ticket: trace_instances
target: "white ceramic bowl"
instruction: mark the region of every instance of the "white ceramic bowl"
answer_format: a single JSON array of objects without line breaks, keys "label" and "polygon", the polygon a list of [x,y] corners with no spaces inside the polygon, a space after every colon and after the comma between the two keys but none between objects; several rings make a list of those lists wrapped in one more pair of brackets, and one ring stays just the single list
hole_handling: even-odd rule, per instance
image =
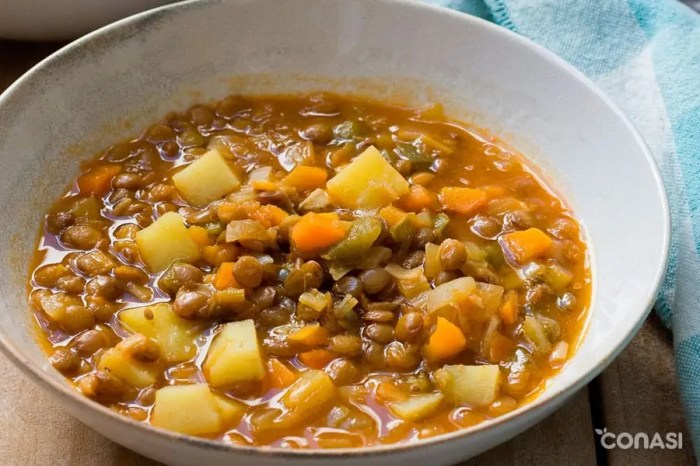
[{"label": "white ceramic bowl", "polygon": [[[423,4],[392,0],[358,1],[336,0],[236,0],[184,3],[141,14],[94,32],[51,56],[29,72],[0,97],[0,210],[8,217],[2,224],[0,340],[3,351],[72,415],[118,443],[169,464],[307,465],[312,464],[448,464],[473,456],[512,437],[548,415],[610,363],[635,333],[647,314],[665,268],[669,239],[669,212],[662,182],[642,139],[621,112],[586,79],[562,61],[520,37],[481,20]],[[234,447],[157,430],[118,416],[78,394],[48,363],[35,341],[24,291],[28,265],[42,214],[78,171],[78,161],[131,134],[167,112],[198,100],[218,98],[230,93],[296,92],[306,90],[351,91],[417,105],[434,100],[445,102],[449,113],[495,131],[541,166],[583,222],[590,246],[595,288],[587,337],[572,360],[536,401],[496,420],[466,430],[414,443],[354,450],[298,451]]]}]

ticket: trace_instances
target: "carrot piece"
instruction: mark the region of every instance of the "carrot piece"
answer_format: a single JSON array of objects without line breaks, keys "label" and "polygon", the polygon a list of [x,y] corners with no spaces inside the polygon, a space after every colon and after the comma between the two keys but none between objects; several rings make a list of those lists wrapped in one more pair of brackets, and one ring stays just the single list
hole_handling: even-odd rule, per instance
[{"label": "carrot piece", "polygon": [[268,361],[268,370],[267,375],[271,386],[275,388],[284,388],[292,384],[296,379],[295,373],[284,364],[276,358],[273,358]]},{"label": "carrot piece", "polygon": [[459,353],[466,347],[466,338],[459,327],[443,317],[438,317],[436,327],[429,339],[428,343],[425,348],[425,355],[429,360],[434,361],[446,359]]},{"label": "carrot piece", "polygon": [[246,213],[242,208],[241,204],[230,202],[223,202],[217,206],[217,216],[219,220],[225,223],[235,220],[240,220],[246,218]]},{"label": "carrot piece", "polygon": [[445,187],[440,190],[439,199],[445,210],[464,215],[470,215],[480,208],[485,205],[488,199],[486,192],[480,189],[476,189],[464,187]]},{"label": "carrot piece", "polygon": [[496,330],[491,336],[489,343],[489,352],[488,356],[491,363],[497,363],[506,359],[511,356],[516,347],[516,343],[511,339],[504,336]]},{"label": "carrot piece", "polygon": [[105,164],[94,167],[87,172],[79,176],[77,180],[77,184],[80,192],[85,194],[100,195],[105,194],[111,187],[112,179],[121,172],[121,166],[113,164]]},{"label": "carrot piece", "polygon": [[377,386],[375,393],[378,400],[383,403],[392,402],[402,401],[407,400],[409,396],[406,393],[390,382],[380,382]]},{"label": "carrot piece", "polygon": [[209,235],[206,229],[200,226],[191,226],[188,230],[190,236],[196,244],[200,247],[208,246],[210,244],[210,240]]},{"label": "carrot piece", "polygon": [[415,212],[419,212],[425,208],[430,207],[433,202],[433,196],[426,188],[420,185],[412,185],[409,190],[409,192],[402,196],[397,203],[399,207],[407,211]]},{"label": "carrot piece", "polygon": [[278,184],[270,181],[262,180],[256,180],[251,183],[251,186],[255,189],[262,191],[274,191],[280,188]]},{"label": "carrot piece", "polygon": [[233,275],[233,270],[234,262],[222,262],[215,276],[214,285],[216,289],[221,290],[228,288],[240,288]]},{"label": "carrot piece", "polygon": [[383,208],[379,211],[379,215],[385,220],[389,228],[391,228],[403,219],[407,214],[406,212],[392,205],[390,205]]},{"label": "carrot piece", "polygon": [[503,235],[498,239],[505,255],[510,259],[520,264],[524,264],[544,254],[549,248],[553,241],[548,235],[541,230],[533,227],[526,230],[512,232]]},{"label": "carrot piece", "polygon": [[299,353],[298,358],[301,363],[310,368],[315,369],[322,369],[331,361],[337,357],[333,353],[325,349],[314,349],[305,352]]},{"label": "carrot piece", "polygon": [[328,330],[318,324],[308,324],[294,331],[287,336],[287,341],[292,343],[309,347],[324,345],[328,342],[329,334]]},{"label": "carrot piece", "polygon": [[345,237],[347,233],[347,228],[339,219],[337,214],[333,213],[306,213],[293,227],[290,234],[292,241],[296,248],[302,251],[313,251],[323,249],[336,243]]},{"label": "carrot piece", "polygon": [[281,208],[271,204],[267,204],[260,207],[249,215],[249,219],[260,221],[265,224],[269,224],[271,226],[278,226],[289,214]]},{"label": "carrot piece", "polygon": [[506,294],[504,298],[504,302],[499,311],[499,315],[502,320],[505,324],[510,325],[514,324],[517,320],[518,304],[518,298],[517,293],[513,290],[509,290]]},{"label": "carrot piece", "polygon": [[327,173],[325,169],[318,167],[307,166],[301,165],[297,165],[282,181],[283,184],[296,188],[299,191],[305,191],[324,187],[327,180]]}]

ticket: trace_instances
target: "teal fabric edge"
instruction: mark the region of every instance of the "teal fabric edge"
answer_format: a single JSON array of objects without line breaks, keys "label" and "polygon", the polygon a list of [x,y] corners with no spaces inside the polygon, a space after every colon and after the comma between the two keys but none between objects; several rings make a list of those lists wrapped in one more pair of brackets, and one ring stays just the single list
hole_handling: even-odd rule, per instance
[{"label": "teal fabric edge", "polygon": [[488,3],[493,20],[499,25],[517,33],[518,29],[513,22],[508,8],[506,4],[501,0],[490,0]]}]

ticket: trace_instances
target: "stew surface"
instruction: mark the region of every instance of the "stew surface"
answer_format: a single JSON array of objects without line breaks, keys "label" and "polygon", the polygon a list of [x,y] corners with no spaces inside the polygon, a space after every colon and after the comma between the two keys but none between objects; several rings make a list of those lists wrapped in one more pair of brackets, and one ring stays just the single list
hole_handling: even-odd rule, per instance
[{"label": "stew surface", "polygon": [[571,356],[584,328],[591,287],[586,248],[579,225],[565,205],[534,175],[524,158],[498,142],[444,116],[440,104],[415,111],[327,93],[307,96],[246,98],[237,96],[169,115],[137,138],[114,145],[86,164],[71,187],[46,215],[29,279],[29,299],[51,363],[86,396],[130,418],[175,431],[239,444],[310,448],[337,448],[403,442],[457,430],[507,413],[534,397]]}]

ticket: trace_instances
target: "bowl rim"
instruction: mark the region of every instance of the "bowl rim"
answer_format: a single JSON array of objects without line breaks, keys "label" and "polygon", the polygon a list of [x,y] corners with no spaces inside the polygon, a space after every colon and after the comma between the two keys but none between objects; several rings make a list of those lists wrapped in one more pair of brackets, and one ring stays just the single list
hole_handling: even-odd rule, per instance
[{"label": "bowl rim", "polygon": [[[0,351],[16,366],[39,386],[77,408],[86,408],[106,420],[123,424],[127,427],[142,430],[145,435],[154,435],[165,441],[178,441],[192,446],[259,457],[331,459],[341,457],[358,457],[386,455],[449,442],[474,433],[493,431],[514,420],[535,413],[548,413],[547,408],[556,408],[605,369],[638,332],[653,307],[656,294],[661,285],[669,260],[671,221],[668,195],[657,164],[648,146],[635,126],[613,101],[580,71],[555,54],[510,30],[475,16],[444,7],[415,0],[374,0],[374,2],[388,4],[396,8],[411,8],[428,15],[442,15],[463,21],[466,26],[486,29],[521,47],[526,48],[584,85],[617,117],[637,143],[650,169],[661,204],[660,209],[664,219],[662,230],[661,259],[656,267],[652,286],[647,291],[645,309],[634,324],[618,343],[607,352],[593,368],[573,382],[556,391],[547,388],[533,399],[513,411],[470,427],[424,439],[392,444],[383,444],[354,448],[324,449],[287,449],[279,447],[242,445],[181,434],[152,426],[118,414],[104,406],[89,399],[66,383],[46,376],[46,371],[39,365],[33,363],[0,332]],[[180,14],[185,11],[206,8],[220,3],[243,4],[251,0],[188,0],[147,10],[106,25],[71,42],[37,63],[0,94],[0,107],[22,86],[27,85],[44,70],[65,59],[82,47],[98,39],[107,43],[125,29],[133,28],[167,14]],[[269,3],[285,0],[264,0]]]}]

